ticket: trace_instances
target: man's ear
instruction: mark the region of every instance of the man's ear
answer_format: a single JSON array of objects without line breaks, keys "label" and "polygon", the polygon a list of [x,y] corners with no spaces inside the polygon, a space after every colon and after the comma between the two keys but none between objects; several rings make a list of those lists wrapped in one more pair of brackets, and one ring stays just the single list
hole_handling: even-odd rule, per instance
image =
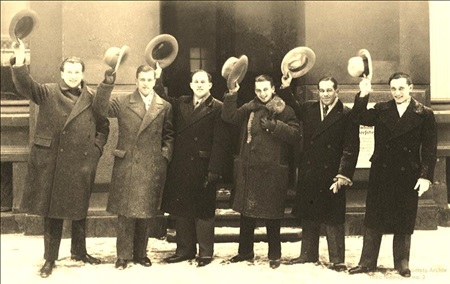
[{"label": "man's ear", "polygon": [[409,85],[410,91],[412,91],[414,87],[413,84],[411,84]]}]

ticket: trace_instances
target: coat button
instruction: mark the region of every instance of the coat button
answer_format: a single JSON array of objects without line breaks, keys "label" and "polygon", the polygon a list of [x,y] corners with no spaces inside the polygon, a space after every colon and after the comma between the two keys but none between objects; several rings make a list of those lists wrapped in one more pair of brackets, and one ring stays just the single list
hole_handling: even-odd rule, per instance
[{"label": "coat button", "polygon": [[308,160],[306,163],[309,165],[311,164],[311,161]]},{"label": "coat button", "polygon": [[403,148],[404,151],[408,151],[408,148],[406,147]]},{"label": "coat button", "polygon": [[382,164],[382,167],[385,168],[388,166],[386,164]]},{"label": "coat button", "polygon": [[401,167],[401,171],[405,171],[405,167]]},{"label": "coat button", "polygon": [[328,143],[327,148],[330,149],[331,147],[330,143],[329,145]]},{"label": "coat button", "polygon": [[198,138],[196,137],[194,137],[194,141],[198,141]]},{"label": "coat button", "polygon": [[65,135],[66,133],[66,131],[63,131],[62,134]]},{"label": "coat button", "polygon": [[195,158],[191,156],[190,160],[191,159],[192,162],[194,159]]},{"label": "coat button", "polygon": [[324,168],[327,169],[328,169],[328,165],[324,165]]},{"label": "coat button", "polygon": [[61,148],[60,151],[61,152],[65,151]]},{"label": "coat button", "polygon": [[388,149],[391,147],[389,145],[385,145],[385,148]]},{"label": "coat button", "polygon": [[314,143],[314,141],[310,141],[310,144],[313,145]]},{"label": "coat button", "polygon": [[89,154],[86,152],[84,152],[84,156],[87,156]]}]

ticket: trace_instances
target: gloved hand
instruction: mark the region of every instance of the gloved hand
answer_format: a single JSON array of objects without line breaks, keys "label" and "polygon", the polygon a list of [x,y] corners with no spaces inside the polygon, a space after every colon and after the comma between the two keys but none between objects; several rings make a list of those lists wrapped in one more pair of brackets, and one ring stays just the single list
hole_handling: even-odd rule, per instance
[{"label": "gloved hand", "polygon": [[105,77],[103,83],[110,84],[114,84],[116,78],[116,74],[114,69],[109,69],[105,71]]},{"label": "gloved hand", "polygon": [[363,97],[367,95],[371,92],[373,91],[372,88],[371,81],[369,79],[365,78],[363,78],[359,84],[360,92],[360,96]]},{"label": "gloved hand", "polygon": [[287,76],[282,76],[281,81],[282,83],[281,88],[284,88],[282,89],[289,87],[291,83],[293,78],[292,77],[291,73],[289,72],[285,75]]},{"label": "gloved hand", "polygon": [[349,180],[348,180],[344,178],[338,176],[334,178],[333,181],[335,181],[330,187],[329,189],[333,191],[333,193],[337,193],[342,186],[346,186],[351,185],[351,181],[350,183]]},{"label": "gloved hand", "polygon": [[162,68],[160,66],[159,62],[156,62],[155,77],[155,79],[159,79],[161,76],[162,72]]},{"label": "gloved hand", "polygon": [[220,175],[216,173],[208,172],[208,176],[207,179],[208,183],[213,183],[217,182],[220,178]]},{"label": "gloved hand", "polygon": [[418,190],[418,195],[419,197],[428,190],[431,184],[432,183],[428,180],[423,178],[419,178],[414,188],[417,192]]},{"label": "gloved hand", "polygon": [[265,117],[264,117],[260,119],[261,127],[267,131],[271,131],[271,132],[275,130],[276,125],[276,121],[275,120],[271,120]]}]

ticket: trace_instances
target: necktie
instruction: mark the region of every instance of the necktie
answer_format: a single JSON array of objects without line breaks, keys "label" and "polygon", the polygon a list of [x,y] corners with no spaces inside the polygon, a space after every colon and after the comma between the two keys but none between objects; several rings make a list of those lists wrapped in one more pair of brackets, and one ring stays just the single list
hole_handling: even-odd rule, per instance
[{"label": "necktie", "polygon": [[199,106],[200,102],[201,101],[196,101],[194,106],[194,110],[195,109]]},{"label": "necktie", "polygon": [[329,108],[326,104],[323,109],[323,116],[324,118],[328,115],[327,114]]}]

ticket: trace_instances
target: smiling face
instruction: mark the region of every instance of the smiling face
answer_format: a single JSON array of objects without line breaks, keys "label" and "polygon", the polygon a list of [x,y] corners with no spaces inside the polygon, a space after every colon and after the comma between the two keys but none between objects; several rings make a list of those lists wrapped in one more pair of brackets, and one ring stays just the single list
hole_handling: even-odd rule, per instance
[{"label": "smiling face", "polygon": [[274,93],[275,93],[275,89],[274,86],[271,86],[271,82],[269,81],[258,81],[256,82],[255,83],[255,93],[261,102],[265,104],[265,103],[269,102],[272,98]]},{"label": "smiling face", "polygon": [[151,71],[144,71],[139,73],[137,78],[136,79],[136,84],[139,91],[143,96],[147,96],[151,93],[156,82],[155,77],[155,73],[152,69]]},{"label": "smiling face", "polygon": [[67,85],[71,88],[75,88],[79,86],[84,77],[83,71],[83,67],[81,63],[65,62],[63,67],[63,71],[61,71],[61,77]]},{"label": "smiling face", "polygon": [[207,95],[212,87],[212,83],[209,81],[208,74],[205,72],[201,71],[194,74],[193,73],[192,79],[190,85],[190,87],[193,91],[194,95],[196,99],[201,99]]},{"label": "smiling face", "polygon": [[323,81],[319,82],[319,96],[322,103],[324,105],[328,106],[332,105],[337,98],[338,96],[338,91],[339,90],[335,89],[334,84],[331,80],[326,80],[328,81]]},{"label": "smiling face", "polygon": [[399,78],[397,79],[392,79],[390,83],[390,90],[394,100],[398,104],[402,103],[406,101],[411,98],[410,92],[413,90],[413,84],[408,84],[407,79],[405,78]]}]

